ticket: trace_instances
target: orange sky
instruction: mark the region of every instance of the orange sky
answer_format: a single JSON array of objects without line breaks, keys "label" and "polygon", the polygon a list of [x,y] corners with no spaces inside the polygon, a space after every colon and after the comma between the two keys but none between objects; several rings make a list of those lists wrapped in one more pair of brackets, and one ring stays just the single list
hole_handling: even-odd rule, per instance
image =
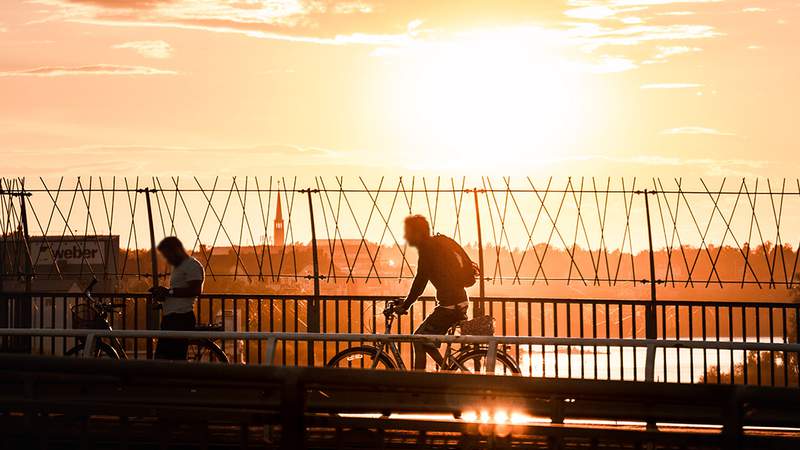
[{"label": "orange sky", "polygon": [[182,174],[201,175],[283,173],[357,174],[402,173],[567,175],[720,176],[797,176],[797,106],[800,102],[800,63],[796,57],[800,34],[800,0],[743,1],[597,0],[550,1],[508,0],[362,1],[308,0],[3,0],[0,4],[0,147],[3,175]]}]

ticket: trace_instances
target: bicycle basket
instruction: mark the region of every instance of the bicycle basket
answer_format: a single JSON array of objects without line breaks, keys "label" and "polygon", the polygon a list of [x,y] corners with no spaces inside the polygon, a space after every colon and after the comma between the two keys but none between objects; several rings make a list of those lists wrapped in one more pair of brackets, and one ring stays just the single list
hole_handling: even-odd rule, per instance
[{"label": "bicycle basket", "polygon": [[96,309],[89,304],[83,303],[72,306],[71,310],[72,314],[72,320],[73,328],[78,329],[92,329],[103,328],[99,324],[101,321]]},{"label": "bicycle basket", "polygon": [[461,333],[463,335],[492,336],[494,335],[495,327],[495,319],[489,315],[484,315],[460,323]]}]

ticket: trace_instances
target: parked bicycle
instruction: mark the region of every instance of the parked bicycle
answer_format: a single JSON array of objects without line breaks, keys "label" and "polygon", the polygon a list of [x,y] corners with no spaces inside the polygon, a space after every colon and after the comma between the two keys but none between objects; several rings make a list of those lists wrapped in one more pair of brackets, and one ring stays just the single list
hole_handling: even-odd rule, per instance
[{"label": "parked bicycle", "polygon": [[[71,306],[73,328],[82,329],[113,330],[109,320],[110,316],[127,306],[123,303],[114,303],[113,300],[105,301],[96,299],[91,292],[97,281],[96,277],[90,283],[83,293],[84,302]],[[217,342],[208,338],[189,340],[187,360],[195,362],[206,362],[229,363],[229,358]],[[122,359],[129,359],[122,342],[116,337],[105,338],[97,337],[95,343],[93,357],[99,358]],[[77,344],[66,352],[67,356],[81,356],[86,346],[86,339],[79,336]],[[193,331],[217,332],[223,330],[223,326],[216,324],[198,324]]]},{"label": "parked bicycle", "polygon": [[[348,348],[334,355],[327,363],[327,367],[386,369],[391,370],[408,370],[404,362],[399,348],[396,342],[377,341],[372,345],[364,345]],[[488,354],[488,346],[480,344],[458,344],[457,350],[452,343],[447,343],[441,365],[437,364],[437,370],[476,373],[486,373]],[[487,324],[491,326],[491,318],[475,319],[471,321],[464,321],[450,328],[447,335],[453,335],[461,329],[461,334],[476,334],[489,335],[493,334],[493,330],[489,330]],[[520,370],[516,362],[505,350],[499,348],[496,353],[495,374],[519,374]],[[399,300],[387,300],[383,313],[385,320],[385,334],[390,334],[392,326],[399,315]],[[475,330],[469,333],[464,331],[474,327],[476,321],[481,322],[479,328],[484,330]]]}]

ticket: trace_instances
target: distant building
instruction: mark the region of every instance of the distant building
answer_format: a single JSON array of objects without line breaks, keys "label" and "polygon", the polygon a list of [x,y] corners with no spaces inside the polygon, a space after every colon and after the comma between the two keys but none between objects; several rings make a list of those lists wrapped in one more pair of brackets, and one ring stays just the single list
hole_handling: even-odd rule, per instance
[{"label": "distant building", "polygon": [[26,275],[31,277],[31,289],[36,292],[81,292],[94,276],[99,282],[95,289],[99,292],[115,292],[117,287],[120,257],[119,235],[43,236],[31,236],[26,242],[19,233],[7,236],[3,236],[0,246],[0,268],[3,275],[0,279],[0,288],[9,291],[24,291]]},{"label": "distant building", "polygon": [[285,240],[284,221],[282,217],[281,196],[279,191],[277,202],[276,213],[274,221],[273,244],[274,246],[281,247],[285,245]]},{"label": "distant building", "polygon": [[[75,303],[69,296],[49,295],[45,293],[81,293],[94,277],[99,280],[94,292],[109,293],[117,292],[120,268],[119,235],[33,236],[25,239],[21,231],[0,236],[0,292],[22,293],[30,289],[33,295],[14,297],[0,302],[0,328],[12,327],[19,328],[72,328],[71,306]],[[51,340],[31,339],[18,340],[14,345],[18,350],[38,352],[42,346],[55,354],[61,354],[62,349],[68,348],[64,338],[58,337]]]},{"label": "distant building", "polygon": [[378,254],[378,244],[360,239],[320,239],[318,242],[322,271],[331,270],[331,276],[342,277],[346,278],[352,276],[359,277],[374,276],[379,273],[382,266],[390,253]]}]

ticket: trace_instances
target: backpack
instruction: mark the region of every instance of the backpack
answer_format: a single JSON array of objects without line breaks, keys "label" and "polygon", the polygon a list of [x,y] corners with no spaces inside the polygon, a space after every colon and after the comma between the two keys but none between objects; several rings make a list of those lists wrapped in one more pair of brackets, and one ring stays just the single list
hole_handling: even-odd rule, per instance
[{"label": "backpack", "polygon": [[479,266],[470,259],[461,245],[451,238],[447,236],[438,233],[433,237],[442,254],[443,261],[447,261],[448,265],[452,265],[456,284],[465,287],[470,287],[474,285],[480,275]]}]

